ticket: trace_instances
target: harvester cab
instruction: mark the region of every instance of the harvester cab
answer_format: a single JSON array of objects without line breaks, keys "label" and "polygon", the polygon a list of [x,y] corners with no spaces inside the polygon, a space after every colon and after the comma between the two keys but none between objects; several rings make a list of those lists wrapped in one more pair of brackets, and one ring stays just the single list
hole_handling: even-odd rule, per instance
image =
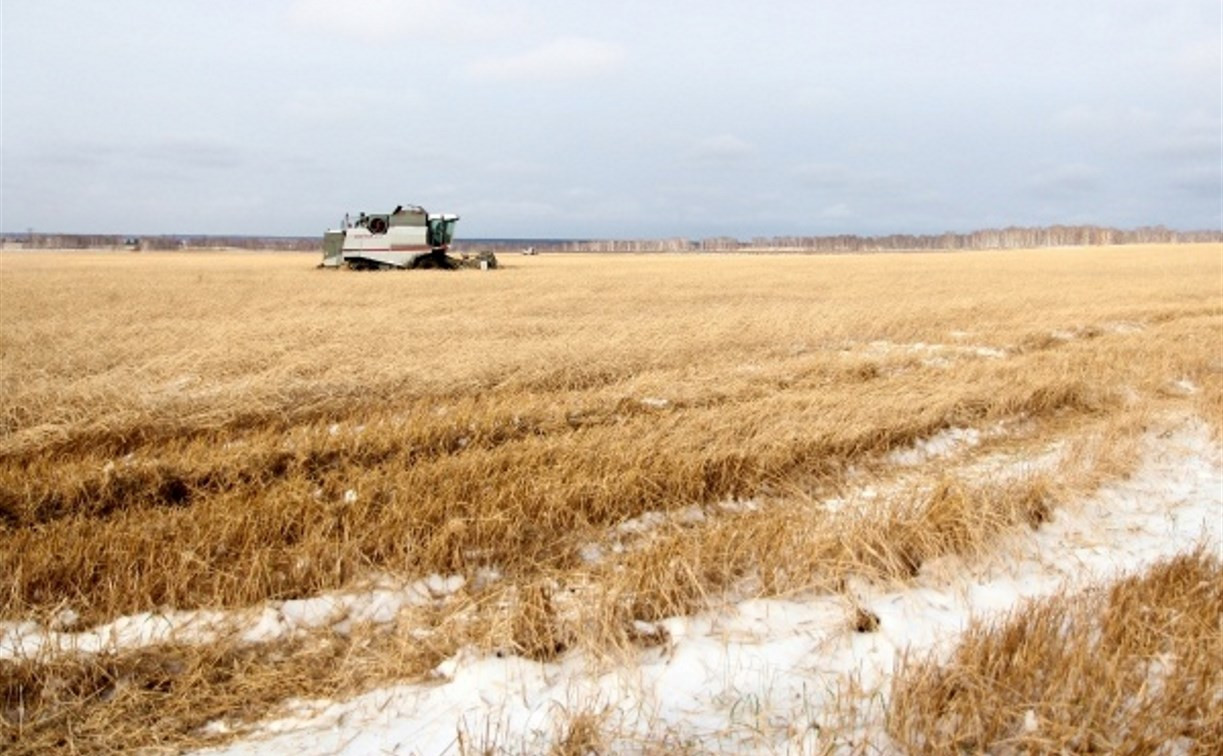
[{"label": "harvester cab", "polygon": [[390,213],[359,214],[355,220],[346,215],[340,228],[326,231],[323,240],[323,260],[320,267],[338,268],[344,266],[355,269],[374,269],[451,268],[462,267],[462,261],[447,256],[459,216],[452,214],[432,214],[420,207],[399,205]]}]

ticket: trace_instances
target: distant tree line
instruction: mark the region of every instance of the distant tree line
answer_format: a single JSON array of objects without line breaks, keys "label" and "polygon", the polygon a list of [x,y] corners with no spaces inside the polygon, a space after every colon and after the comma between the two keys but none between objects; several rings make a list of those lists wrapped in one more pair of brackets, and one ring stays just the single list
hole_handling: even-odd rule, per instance
[{"label": "distant tree line", "polygon": [[317,237],[274,237],[182,235],[133,236],[102,234],[32,233],[10,234],[4,237],[5,246],[17,246],[28,249],[124,249],[139,250],[216,249],[232,248],[254,250],[284,250],[313,251],[321,248],[321,240]]},{"label": "distant tree line", "polygon": [[746,241],[730,237],[716,237],[693,240],[683,239],[602,240],[558,242],[555,249],[580,252],[709,251],[777,250],[828,253],[847,252],[1000,249],[1152,243],[1195,243],[1223,241],[1223,230],[1178,231],[1159,226],[1143,227],[1127,230],[1094,226],[1056,226],[1045,227],[1012,227],[980,230],[967,233],[948,233],[926,235],[896,234],[880,236],[841,235],[819,236],[786,236],[756,237]]},{"label": "distant tree line", "polygon": [[[1019,227],[926,235],[896,234],[881,236],[840,235],[755,237],[747,241],[727,236],[712,237],[696,240],[680,237],[659,239],[607,240],[508,239],[455,241],[454,251],[490,249],[502,254],[522,251],[529,247],[536,251],[599,252],[661,252],[780,251],[827,253],[1028,248],[1153,243],[1188,243],[1223,242],[1223,230],[1177,231],[1159,225],[1126,230],[1095,226],[1057,226]],[[36,249],[126,249],[139,250],[216,249],[230,248],[255,250],[320,251],[321,237],[188,236],[164,235],[135,237],[119,235],[32,233],[4,236],[5,245]]]}]

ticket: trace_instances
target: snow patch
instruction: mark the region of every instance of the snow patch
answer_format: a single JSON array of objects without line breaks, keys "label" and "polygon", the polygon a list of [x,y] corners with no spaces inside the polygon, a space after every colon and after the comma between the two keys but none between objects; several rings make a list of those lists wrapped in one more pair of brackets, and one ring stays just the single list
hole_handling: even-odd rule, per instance
[{"label": "snow patch", "polygon": [[[257,734],[211,752],[235,754],[263,752],[346,753],[392,752],[436,753],[459,750],[458,733],[495,733],[500,741],[527,752],[545,751],[568,714],[596,704],[614,728],[612,750],[630,752],[652,733],[667,732],[697,750],[766,752],[816,749],[818,732],[838,733],[838,749],[896,750],[882,729],[893,671],[905,653],[947,653],[971,621],[999,616],[1028,600],[1072,591],[1147,569],[1151,564],[1202,544],[1217,551],[1223,544],[1223,461],[1204,424],[1193,424],[1162,439],[1149,438],[1143,464],[1131,478],[1102,488],[1087,500],[1061,508],[1040,530],[1017,529],[991,556],[974,562],[953,555],[928,562],[910,586],[896,591],[857,580],[852,587],[854,602],[880,619],[877,631],[854,632],[847,598],[836,596],[748,600],[690,617],[672,617],[650,626],[665,633],[663,644],[635,652],[629,663],[609,670],[574,652],[553,663],[480,656],[466,649],[437,667],[435,682],[389,686],[346,701],[302,702],[285,718],[259,725]],[[1034,714],[1024,720],[1025,730],[1037,731],[1040,725]]]},{"label": "snow patch", "polygon": [[972,347],[972,352],[978,356],[996,359],[1006,358],[1007,354],[1005,350],[997,348],[985,346]]},{"label": "snow patch", "polygon": [[1023,729],[1026,734],[1033,734],[1039,731],[1039,721],[1035,712],[1032,708],[1025,711]]},{"label": "snow patch", "polygon": [[648,511],[638,516],[624,521],[616,527],[616,531],[621,534],[638,535],[653,531],[666,523],[668,518],[665,513],[658,511]]},{"label": "snow patch", "polygon": [[762,502],[758,499],[751,498],[747,499],[733,499],[720,502],[716,505],[717,509],[727,513],[738,513],[753,512],[759,510],[762,506]]},{"label": "snow patch", "polygon": [[[42,653],[70,652],[91,654],[133,649],[171,642],[203,644],[234,636],[244,643],[266,643],[289,637],[306,630],[327,627],[338,633],[347,634],[358,625],[368,623],[380,624],[392,622],[403,608],[418,606],[439,606],[466,585],[466,579],[459,575],[444,576],[434,574],[406,585],[381,585],[362,592],[334,593],[301,599],[270,602],[263,606],[229,611],[211,610],[175,610],[129,615],[81,632],[66,632],[65,615],[76,616],[70,609],[61,610],[49,628],[34,622],[0,622],[0,659],[30,658]],[[481,574],[485,585],[491,577]]]},{"label": "snow patch", "polygon": [[980,444],[983,434],[975,428],[951,428],[939,432],[932,436],[918,441],[906,449],[891,451],[885,459],[890,463],[907,467],[921,464],[931,459],[946,457],[962,449],[974,447]]},{"label": "snow patch", "polygon": [[[1005,349],[986,345],[974,344],[949,344],[918,342],[906,344],[880,340],[867,343],[866,352],[879,356],[898,354],[906,354],[924,356],[925,363],[935,366],[946,366],[952,359],[966,357],[978,357],[990,359],[1003,359],[1010,355]],[[965,332],[953,332],[953,336],[958,333],[965,337],[969,335]],[[852,354],[853,350],[843,350],[843,353]]]},{"label": "snow patch", "polygon": [[655,531],[669,524],[684,525],[692,525],[705,521],[706,515],[700,507],[694,506],[689,506],[672,512],[666,512],[654,510],[646,512],[622,522],[616,526],[616,533],[623,535],[641,536]]},{"label": "snow patch", "polygon": [[579,548],[578,555],[581,560],[588,564],[598,564],[604,559],[604,551],[602,547],[594,543],[588,543]]},{"label": "snow patch", "polygon": [[1190,396],[1198,393],[1199,389],[1195,383],[1186,378],[1183,378],[1175,380],[1169,381],[1164,388],[1165,393],[1175,396]]}]

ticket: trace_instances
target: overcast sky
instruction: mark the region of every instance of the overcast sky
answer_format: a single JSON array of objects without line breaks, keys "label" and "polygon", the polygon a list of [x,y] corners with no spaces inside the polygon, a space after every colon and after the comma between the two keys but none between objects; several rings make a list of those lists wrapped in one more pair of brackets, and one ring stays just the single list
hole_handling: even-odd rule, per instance
[{"label": "overcast sky", "polygon": [[346,211],[386,211],[403,202],[461,214],[460,237],[642,237],[934,233],[1010,225],[1089,224],[1218,229],[1223,222],[1223,24],[1219,0],[861,0],[849,1],[563,0],[2,0],[2,219],[5,231],[312,235],[337,222]]}]

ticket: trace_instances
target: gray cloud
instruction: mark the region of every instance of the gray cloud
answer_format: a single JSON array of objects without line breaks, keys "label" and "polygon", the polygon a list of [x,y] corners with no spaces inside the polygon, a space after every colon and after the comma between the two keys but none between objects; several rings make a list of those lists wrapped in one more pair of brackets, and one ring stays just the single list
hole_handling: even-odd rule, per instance
[{"label": "gray cloud", "polygon": [[121,140],[102,142],[70,140],[59,141],[46,145],[29,159],[29,165],[60,171],[86,170],[108,172],[154,173],[158,175],[182,175],[205,171],[229,171],[244,165],[247,161],[240,149],[225,143],[204,138],[180,137],[169,137],[142,144],[135,144]]},{"label": "gray cloud", "polygon": [[757,148],[749,142],[737,136],[730,134],[719,134],[698,140],[689,150],[687,154],[690,158],[700,161],[724,162],[729,161],[740,161],[751,157],[757,153]]},{"label": "gray cloud", "polygon": [[1088,193],[1098,188],[1100,184],[1100,172],[1092,166],[1082,163],[1070,163],[1057,166],[1035,174],[1027,182],[1030,189],[1043,195],[1052,194],[1066,196]]},{"label": "gray cloud", "polygon": [[204,138],[171,137],[147,144],[132,150],[133,158],[147,163],[189,169],[222,170],[232,169],[242,164],[244,160],[241,150],[229,144]]},{"label": "gray cloud", "polygon": [[1171,176],[1171,185],[1176,189],[1187,194],[1204,199],[1218,202],[1223,201],[1223,167],[1218,163],[1211,165],[1180,170],[1175,172]]},{"label": "gray cloud", "polygon": [[837,203],[823,207],[819,212],[817,216],[823,219],[842,220],[840,219],[852,218],[855,214],[851,208],[847,203]]},{"label": "gray cloud", "polygon": [[626,57],[624,48],[619,44],[593,39],[577,37],[563,37],[526,51],[500,56],[478,58],[467,65],[467,72],[474,77],[499,81],[523,80],[528,81],[551,81],[580,79],[608,74],[619,68]]},{"label": "gray cloud", "polygon": [[848,190],[854,180],[854,176],[847,166],[839,164],[807,164],[795,167],[790,171],[800,182],[808,186],[823,190],[842,191]]},{"label": "gray cloud", "polygon": [[893,175],[867,167],[860,167],[847,163],[819,163],[795,166],[790,172],[801,185],[820,191],[856,197],[868,197],[901,196],[909,193],[913,190],[906,182]]},{"label": "gray cloud", "polygon": [[1069,222],[1080,217],[1123,226],[1218,227],[1223,77],[1219,70],[1222,12],[1216,0],[1087,0],[1071,3],[929,1],[919,5],[870,0],[847,4],[779,0],[765,4],[624,1],[607,5],[541,0],[285,0],[217,5],[201,0],[116,0],[103,4],[42,0],[4,5],[3,44],[4,226],[90,231],[314,234],[345,212],[413,202],[462,214],[462,236],[594,236],[934,232],[992,225]]},{"label": "gray cloud", "polygon": [[454,41],[468,39],[485,40],[503,37],[521,30],[521,15],[496,8],[493,4],[461,0],[296,0],[291,3],[288,15],[289,21],[296,26],[334,38],[338,36],[361,43],[385,44],[400,41],[440,40]]},{"label": "gray cloud", "polygon": [[1154,157],[1174,162],[1218,162],[1223,156],[1223,145],[1218,140],[1207,135],[1189,135],[1177,138],[1170,138],[1158,141],[1151,147],[1150,154]]}]

